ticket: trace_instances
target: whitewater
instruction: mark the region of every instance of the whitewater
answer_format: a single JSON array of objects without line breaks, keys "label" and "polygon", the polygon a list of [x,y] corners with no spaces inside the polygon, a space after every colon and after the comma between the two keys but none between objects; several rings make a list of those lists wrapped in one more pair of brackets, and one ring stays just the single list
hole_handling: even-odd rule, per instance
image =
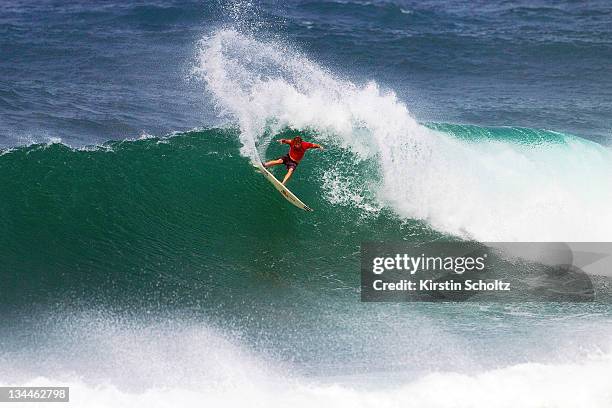
[{"label": "whitewater", "polygon": [[[609,241],[612,228],[612,213],[608,210],[612,204],[612,153],[610,148],[568,134],[560,139],[533,143],[516,140],[461,140],[418,123],[411,115],[406,105],[390,90],[382,90],[374,80],[360,86],[340,78],[284,43],[261,41],[232,29],[222,29],[201,40],[193,74],[203,79],[219,111],[236,121],[240,129],[243,155],[255,159],[257,154],[263,157],[273,137],[285,128],[309,130],[318,141],[349,150],[359,160],[376,160],[379,171],[369,176],[380,183],[374,192],[380,206],[389,206],[402,217],[424,220],[437,230],[459,237],[485,241]],[[344,190],[329,195],[347,195]],[[343,183],[328,183],[340,188]]]},{"label": "whitewater", "polygon": [[[612,402],[609,380],[612,370],[612,357],[605,356],[578,364],[546,364],[530,363],[469,375],[458,373],[436,373],[399,387],[387,387],[383,379],[373,378],[369,384],[372,388],[380,380],[379,388],[370,390],[333,383],[323,384],[306,380],[288,380],[284,373],[262,373],[259,364],[254,370],[249,361],[229,359],[206,366],[209,370],[225,369],[230,372],[220,381],[212,381],[208,378],[189,377],[189,381],[201,381],[197,386],[171,385],[149,386],[143,391],[126,391],[124,387],[113,384],[92,384],[78,379],[69,381],[53,378],[39,377],[23,382],[19,386],[70,386],[70,405],[81,407],[171,407],[180,406],[267,407],[303,407],[322,406],[347,407],[473,407],[477,406],[514,407],[609,407]],[[132,366],[134,374],[151,368],[149,363],[144,366]],[[177,368],[166,361],[152,361],[170,370]],[[343,379],[358,382],[365,379],[358,377]],[[219,351],[235,353],[236,349],[230,348]],[[167,379],[167,372],[157,372],[161,376]],[[211,341],[207,336],[196,340]],[[15,406],[33,406],[29,403]],[[0,381],[0,386],[10,385]]]},{"label": "whitewater", "polygon": [[[405,376],[402,371],[375,371],[367,373],[311,376],[300,374],[300,369],[289,362],[279,362],[274,355],[255,350],[226,328],[175,316],[171,319],[129,318],[98,310],[90,310],[54,319],[46,325],[47,339],[36,348],[3,355],[0,385],[14,385],[19,378],[28,378],[29,373],[37,371],[40,375],[19,382],[19,386],[43,386],[51,384],[70,387],[70,405],[81,407],[131,407],[208,406],[301,407],[322,406],[355,407],[465,407],[484,406],[507,407],[609,407],[612,401],[609,379],[612,372],[612,355],[601,350],[575,354],[581,359],[552,362],[527,362],[493,369],[458,371],[427,370],[418,376]],[[453,349],[453,359],[461,360],[461,354],[470,354],[454,339],[445,334],[438,339],[443,347]],[[421,352],[435,363],[435,346],[424,341],[416,349],[410,344],[412,360]],[[19,359],[21,366],[8,373],[6,364],[9,359]],[[48,356],[44,359],[32,358],[32,352]],[[365,362],[371,358],[364,355]]]}]

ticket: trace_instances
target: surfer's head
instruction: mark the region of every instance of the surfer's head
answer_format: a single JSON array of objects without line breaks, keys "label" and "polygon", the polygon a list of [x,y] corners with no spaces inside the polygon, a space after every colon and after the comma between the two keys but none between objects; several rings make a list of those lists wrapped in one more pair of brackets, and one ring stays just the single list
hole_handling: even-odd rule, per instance
[{"label": "surfer's head", "polygon": [[300,147],[302,142],[302,138],[299,136],[297,136],[293,138],[293,144],[297,147],[299,148]]}]

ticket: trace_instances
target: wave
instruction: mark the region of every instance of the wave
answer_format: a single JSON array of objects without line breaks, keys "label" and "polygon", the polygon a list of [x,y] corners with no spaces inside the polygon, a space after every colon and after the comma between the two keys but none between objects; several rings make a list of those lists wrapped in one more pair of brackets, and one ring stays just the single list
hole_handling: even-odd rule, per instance
[{"label": "wave", "polygon": [[[531,203],[502,201],[494,194],[520,193],[526,201],[526,190],[553,177],[551,173],[529,175],[525,180],[516,177],[532,167],[549,170],[557,167],[557,157],[566,157],[576,170],[587,155],[593,156],[582,167],[598,162],[598,148],[558,133],[520,129],[486,129],[444,124],[429,124],[438,131],[437,138],[459,147],[446,155],[454,164],[460,151],[470,172],[482,171],[484,163],[494,170],[497,180],[473,176],[471,185],[461,178],[466,171],[437,168],[447,179],[436,180],[427,168],[416,177],[400,177],[416,165],[396,162],[397,157],[383,159],[383,153],[361,156],[328,140],[328,151],[309,153],[291,182],[291,189],[316,211],[306,216],[288,204],[241,156],[240,129],[202,129],[161,138],[143,134],[138,139],[76,149],[57,142],[9,149],[0,154],[0,248],[6,273],[2,294],[7,305],[30,301],[54,300],[59,294],[69,299],[90,297],[132,302],[139,300],[185,304],[202,301],[224,305],[228,288],[245,296],[264,297],[269,284],[316,287],[321,291],[345,290],[352,293],[357,285],[358,258],[354,254],[362,240],[415,240],[421,242],[450,238],[453,224],[467,236],[497,219],[492,231],[499,236],[521,226],[521,237],[550,222],[557,231],[576,233],[572,211],[585,211],[580,196],[563,204],[568,218],[559,226],[553,223],[558,207],[542,207],[540,219],[528,213],[511,214],[539,204],[553,195],[560,200],[569,194],[562,181],[549,189],[549,197],[530,197]],[[603,231],[609,212],[582,213],[588,235]],[[321,132],[311,129],[298,130],[285,128],[276,137],[293,137],[298,131],[320,139]],[[265,150],[266,157],[279,157],[286,149],[276,143]],[[587,185],[577,178],[574,190],[591,188],[601,175],[592,174]],[[512,159],[519,164],[501,174],[499,161]],[[565,183],[575,176],[563,166],[557,171]],[[434,202],[443,189],[453,187],[443,202]],[[412,159],[422,164],[423,150],[413,151]],[[462,195],[476,193],[486,202],[465,199]],[[590,211],[606,202],[588,202]],[[409,197],[419,187],[423,197]],[[396,174],[386,174],[385,166],[396,169]],[[541,162],[530,162],[528,154],[535,156]],[[429,175],[430,189],[421,178]],[[274,168],[279,178],[284,169]],[[478,156],[478,160],[465,156],[470,153]],[[401,146],[394,154],[404,154]]]},{"label": "wave", "polygon": [[284,43],[261,41],[231,29],[221,29],[203,39],[193,73],[204,80],[219,109],[231,116],[240,128],[241,154],[254,160],[265,153],[273,137],[286,128],[305,130],[319,141],[351,152],[357,160],[376,162],[378,173],[369,181],[378,187],[373,191],[378,205],[391,207],[400,217],[422,220],[443,233],[484,241],[609,241],[612,214],[607,210],[612,202],[612,153],[609,148],[580,138],[549,131],[528,130],[517,128],[486,129],[448,125],[425,127],[412,117],[406,105],[390,90],[384,90],[374,81],[360,85],[338,77]]}]

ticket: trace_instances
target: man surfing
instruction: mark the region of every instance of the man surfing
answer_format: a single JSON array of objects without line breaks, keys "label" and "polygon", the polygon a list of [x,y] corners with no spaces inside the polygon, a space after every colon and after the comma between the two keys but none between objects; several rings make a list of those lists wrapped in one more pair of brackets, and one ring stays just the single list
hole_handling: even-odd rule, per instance
[{"label": "man surfing", "polygon": [[291,145],[288,153],[280,158],[263,163],[263,167],[267,168],[282,164],[284,164],[288,170],[282,182],[283,186],[289,180],[304,155],[306,150],[315,148],[316,149],[323,149],[322,145],[303,141],[300,136],[297,136],[292,139],[280,139],[278,143]]}]

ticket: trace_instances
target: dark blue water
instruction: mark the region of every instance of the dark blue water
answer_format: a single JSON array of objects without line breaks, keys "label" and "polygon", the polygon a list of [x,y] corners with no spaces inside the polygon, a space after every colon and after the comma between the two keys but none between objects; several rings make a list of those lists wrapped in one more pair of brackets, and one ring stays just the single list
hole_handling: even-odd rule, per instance
[{"label": "dark blue water", "polygon": [[74,146],[135,137],[143,133],[155,135],[224,123],[200,81],[189,79],[197,40],[223,26],[230,26],[258,37],[279,39],[304,52],[309,58],[340,76],[360,84],[372,80],[397,93],[420,122],[438,121],[493,126],[520,126],[569,132],[608,144],[612,126],[612,4],[607,1],[578,2],[570,1],[346,1],[230,2],[168,1],[134,2],[5,0],[0,10],[0,146],[10,146],[57,138]]}]

